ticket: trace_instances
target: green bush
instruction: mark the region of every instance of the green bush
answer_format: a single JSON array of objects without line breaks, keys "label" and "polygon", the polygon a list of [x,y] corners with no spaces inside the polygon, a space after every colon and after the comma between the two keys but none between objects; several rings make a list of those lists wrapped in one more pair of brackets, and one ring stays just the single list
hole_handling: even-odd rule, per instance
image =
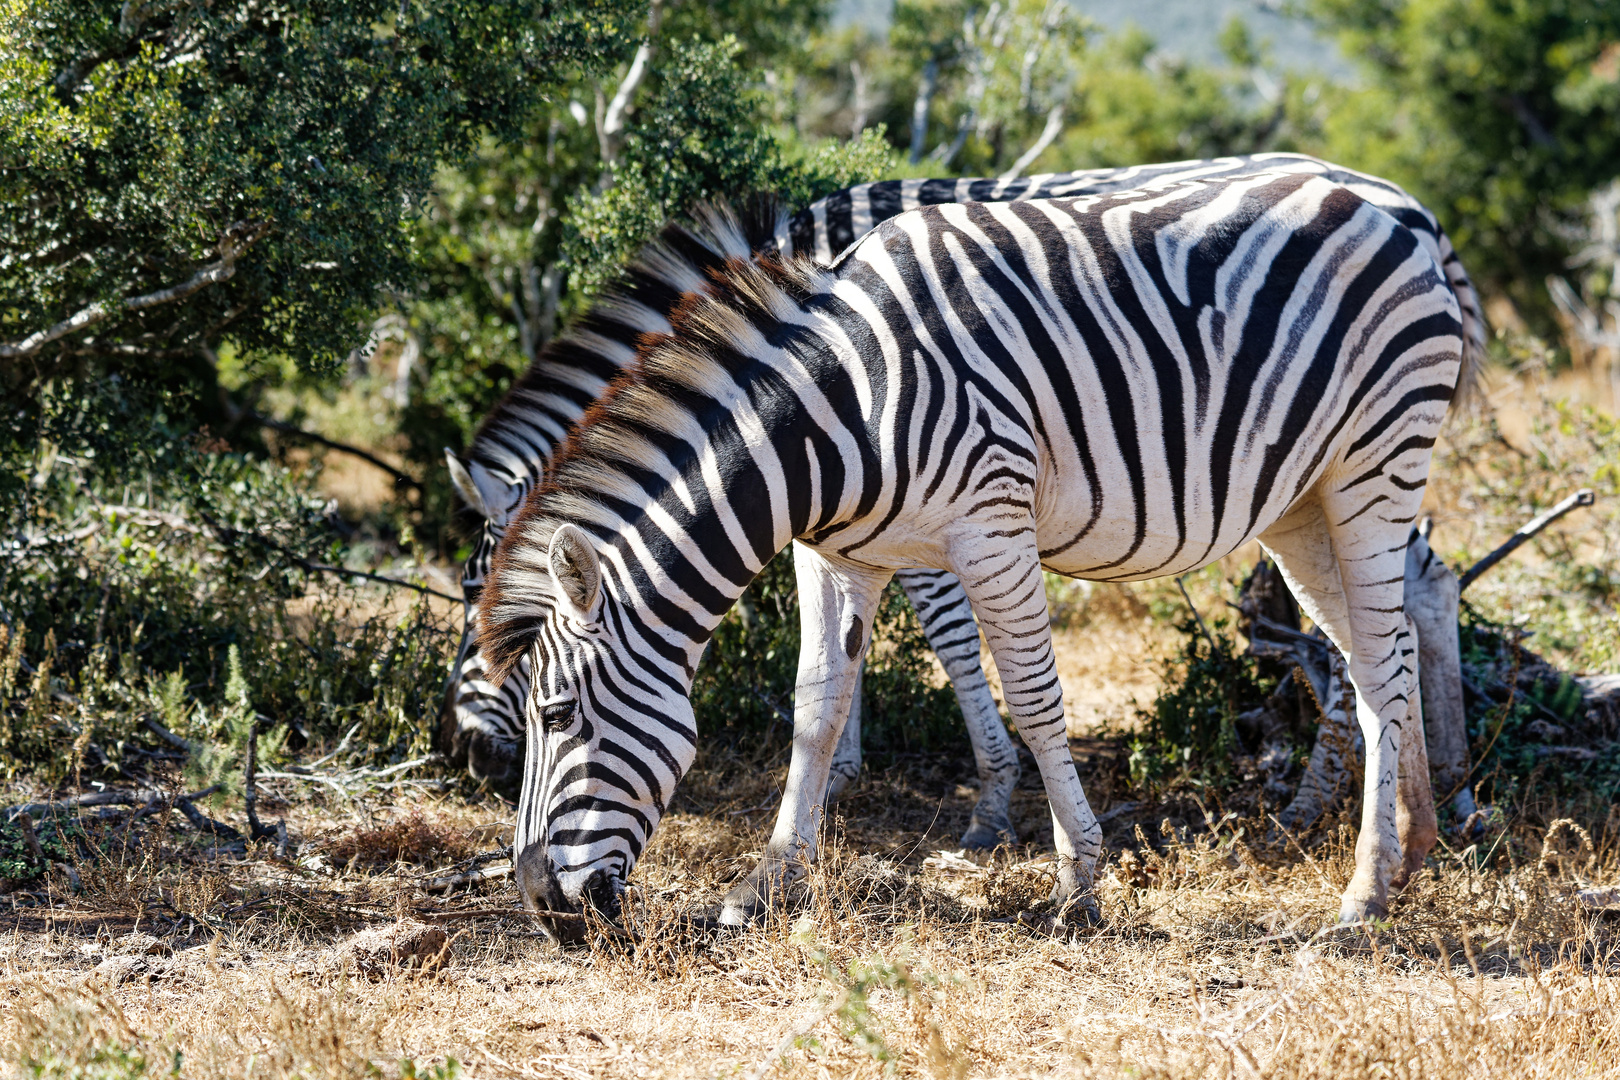
[{"label": "green bush", "polygon": [[[1153,784],[1179,774],[1208,784],[1232,780],[1232,756],[1243,751],[1235,726],[1240,713],[1261,703],[1275,689],[1278,679],[1262,671],[1260,661],[1244,652],[1235,652],[1221,636],[1212,641],[1192,615],[1177,626],[1185,641],[1181,654],[1166,663],[1164,689],[1149,708],[1139,710],[1140,735],[1132,741],[1129,765],[1134,783]],[[1216,620],[1215,629],[1219,633],[1224,624]]]},{"label": "green bush", "polygon": [[421,601],[399,614],[378,591],[311,568],[340,565],[345,551],[310,478],[170,429],[162,393],[111,380],[57,383],[37,404],[38,443],[0,445],[0,476],[15,497],[6,501],[5,533],[19,540],[0,572],[0,769],[59,783],[79,768],[123,773],[177,739],[192,746],[187,769],[200,784],[235,775],[253,719],[267,716],[260,752],[274,756],[285,743],[331,738],[357,724],[364,736],[355,744],[374,759],[396,761],[424,751],[455,636]]},{"label": "green bush", "polygon": [[[703,742],[739,747],[759,741],[783,745],[789,739],[800,644],[799,612],[791,547],[774,558],[721,623],[698,668],[692,695]],[[897,582],[889,584],[875,620],[863,687],[863,742],[881,755],[909,751],[960,750],[966,747],[965,727],[951,688],[934,684],[932,655],[916,615]]]}]

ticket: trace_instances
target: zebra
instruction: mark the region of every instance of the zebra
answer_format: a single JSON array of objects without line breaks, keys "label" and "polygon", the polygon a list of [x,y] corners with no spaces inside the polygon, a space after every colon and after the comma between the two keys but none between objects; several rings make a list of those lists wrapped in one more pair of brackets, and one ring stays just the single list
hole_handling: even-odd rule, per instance
[{"label": "zebra", "polygon": [[[770,558],[792,541],[804,632],[795,702],[794,751],[776,824],[758,866],[725,897],[720,922],[748,924],[815,858],[822,799],[880,592],[899,568],[949,568],[967,593],[1002,678],[1004,701],[1044,780],[1057,846],[1054,923],[1099,917],[1091,890],[1102,839],[1069,754],[1041,571],[1119,582],[1188,573],[1258,539],[1308,614],[1345,655],[1366,745],[1365,803],[1355,872],[1341,899],[1341,920],[1385,915],[1391,891],[1434,843],[1413,629],[1403,609],[1407,535],[1422,499],[1434,437],[1484,342],[1471,287],[1435,220],[1410,200],[1390,211],[1361,193],[1399,188],[1309,159],[1254,160],[1248,169],[1175,177],[1077,198],[923,206],[888,219],[823,268],[806,259],[731,259],[680,303],[668,333],[646,335],[634,362],[581,421],[506,531],[479,603],[479,643],[495,685],[528,655],[527,741],[513,852],[519,895],[556,937],[577,936],[580,923],[543,914],[617,908],[628,876],[695,753],[696,724],[688,694],[697,661],[720,619]],[[716,210],[707,227],[714,251],[744,247],[736,221]],[[692,236],[675,230],[652,260]]]},{"label": "zebra", "polygon": [[[663,262],[634,266],[619,292],[587,315],[581,326],[548,348],[480,425],[464,462],[446,449],[450,475],[463,503],[479,517],[476,542],[463,568],[464,634],[447,686],[440,718],[441,747],[466,760],[474,777],[506,780],[522,744],[522,702],[528,687],[526,661],[500,689],[486,679],[487,666],[476,647],[476,602],[506,523],[538,481],[564,435],[631,355],[636,341],[649,328],[664,329],[685,284],[714,264],[713,253],[687,244],[674,268]],[[1048,174],[1019,179],[901,180],[862,184],[827,196],[763,234],[754,221],[745,255],[803,253],[823,265],[869,229],[908,208],[959,202],[999,202],[1105,193],[1148,181],[1216,175],[1252,168],[1254,162],[1310,164],[1299,155],[1273,155]],[[1019,761],[981,667],[978,629],[965,593],[947,571],[907,570],[897,574],[956,693],[976,759],[981,791],[961,844],[979,849],[1017,841],[1008,804],[1019,777]],[[834,799],[861,770],[859,690],[833,758],[828,796]],[[1445,748],[1461,745],[1462,765],[1437,746],[1436,767],[1446,775],[1466,773],[1466,741],[1438,735]],[[1365,184],[1375,203],[1408,213],[1413,205],[1403,192]],[[1430,726],[1433,733],[1463,729],[1461,707]],[[1461,700],[1458,690],[1432,696],[1435,701]]]},{"label": "zebra", "polygon": [[[529,682],[525,663],[499,687],[488,679],[488,664],[477,647],[477,601],[509,518],[540,479],[563,436],[633,353],[632,346],[642,334],[664,327],[679,297],[721,263],[714,252],[689,244],[659,260],[634,266],[620,291],[594,309],[571,333],[549,347],[479,427],[467,462],[445,451],[452,481],[465,506],[480,519],[475,543],[463,566],[464,631],[440,710],[440,743],[455,756],[465,755],[470,772],[477,778],[504,780],[523,741],[523,702]],[[1011,794],[1019,779],[1019,760],[981,666],[978,626],[955,578],[941,571],[911,568],[896,575],[917,614],[924,633],[951,682],[967,726],[980,780],[980,793],[960,843],[980,850],[1017,842],[1010,814]],[[855,708],[836,757],[827,797],[834,798],[860,772],[859,710]],[[752,229],[748,244],[732,255],[746,256],[777,244],[775,217],[766,217]]]}]

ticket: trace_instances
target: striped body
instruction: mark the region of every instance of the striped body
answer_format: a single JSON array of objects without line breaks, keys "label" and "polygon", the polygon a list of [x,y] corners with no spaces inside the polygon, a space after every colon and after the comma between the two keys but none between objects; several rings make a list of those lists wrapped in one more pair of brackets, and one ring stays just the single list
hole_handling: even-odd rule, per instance
[{"label": "striped body", "polygon": [[728,899],[727,919],[747,919],[814,849],[815,821],[881,589],[897,569],[936,567],[959,576],[998,663],[1008,708],[1041,769],[1056,823],[1061,899],[1086,897],[1100,836],[1069,759],[1041,569],[1099,580],[1140,579],[1195,570],[1257,537],[1273,552],[1301,603],[1347,655],[1368,746],[1366,845],[1345,911],[1379,910],[1400,848],[1394,825],[1400,728],[1417,696],[1411,635],[1401,610],[1405,539],[1422,496],[1430,450],[1463,366],[1467,284],[1434,221],[1394,188],[1305,159],[1287,158],[1151,177],[1131,187],[1081,198],[926,207],[889,219],[823,272],[808,263],[730,263],[661,336],[646,339],[635,366],[584,420],[503,541],[481,605],[481,645],[498,673],[531,659],[530,738],[515,844],[520,891],[538,909],[608,901],[623,884],[696,747],[688,690],[700,651],[727,609],[774,552],[794,538],[804,632],[795,714],[795,750],[778,825],[758,871]]}]

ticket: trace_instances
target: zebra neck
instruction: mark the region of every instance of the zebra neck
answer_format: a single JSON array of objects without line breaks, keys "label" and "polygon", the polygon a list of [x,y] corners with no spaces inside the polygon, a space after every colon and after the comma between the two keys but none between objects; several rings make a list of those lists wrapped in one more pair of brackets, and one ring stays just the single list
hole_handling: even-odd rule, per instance
[{"label": "zebra neck", "polygon": [[667,644],[685,651],[687,672],[694,672],[700,654],[728,612],[772,558],[797,537],[812,537],[836,528],[860,504],[861,469],[849,465],[876,455],[862,450],[864,423],[852,428],[832,423],[829,414],[816,421],[815,412],[831,413],[827,391],[816,380],[775,378],[745,381],[736,393],[693,412],[691,425],[701,436],[662,447],[664,466],[655,477],[640,478],[643,496],[614,523],[613,560],[625,586],[622,595],[648,624],[662,626]]}]

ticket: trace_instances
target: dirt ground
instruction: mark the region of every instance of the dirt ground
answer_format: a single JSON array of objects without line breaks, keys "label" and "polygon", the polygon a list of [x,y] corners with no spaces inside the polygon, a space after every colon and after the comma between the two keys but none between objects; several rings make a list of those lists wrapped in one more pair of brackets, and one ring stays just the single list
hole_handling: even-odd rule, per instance
[{"label": "dirt ground", "polygon": [[[1146,808],[1111,802],[1104,779],[1117,766],[1099,746],[1076,742],[1111,849],[1100,889],[1106,926],[1066,941],[1032,935],[1013,916],[1045,896],[1051,825],[1033,782],[1017,791],[1014,816],[1028,846],[970,860],[951,853],[971,807],[970,762],[923,757],[869,773],[838,806],[825,859],[792,905],[751,931],[715,938],[682,925],[750,866],[766,834],[785,762],[706,758],[639,867],[625,931],[599,927],[589,946],[561,952],[511,909],[513,890],[504,878],[431,893],[424,887],[502,840],[511,807],[402,789],[347,798],[282,781],[266,785],[264,811],[287,820],[297,850],[278,860],[266,842],[242,857],[217,857],[158,818],[131,830],[113,863],[77,866],[81,892],[12,893],[0,980],[0,1055],[17,1075],[242,1077],[437,1076],[517,1077],[1020,1076],[1620,1076],[1620,924],[1573,901],[1575,882],[1620,884],[1620,814],[1587,848],[1571,833],[1546,845],[1528,828],[1495,837],[1493,852],[1446,847],[1376,932],[1327,930],[1352,863],[1353,823],[1341,816],[1306,836],[1268,839],[1254,807],[1205,805],[1190,797]],[[370,927],[399,935],[379,950],[358,935]]]}]

